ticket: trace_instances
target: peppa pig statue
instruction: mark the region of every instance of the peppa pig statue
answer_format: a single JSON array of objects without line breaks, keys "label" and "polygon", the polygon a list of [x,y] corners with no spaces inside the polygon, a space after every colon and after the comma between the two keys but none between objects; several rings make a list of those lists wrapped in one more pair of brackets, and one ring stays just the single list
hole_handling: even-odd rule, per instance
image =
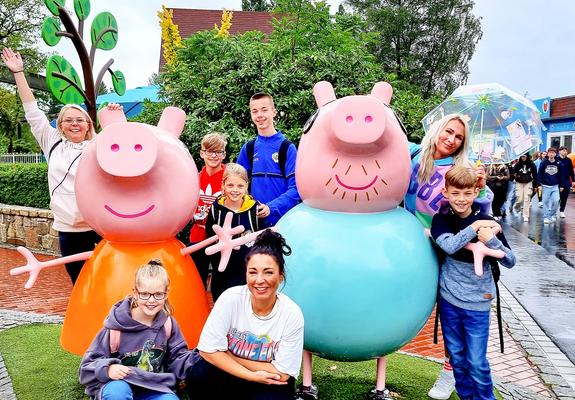
[{"label": "peppa pig statue", "polygon": [[[398,349],[411,340],[425,324],[434,306],[438,281],[438,266],[430,241],[421,225],[413,215],[398,206],[407,191],[411,172],[407,138],[403,127],[389,106],[392,90],[389,84],[380,82],[375,85],[370,95],[352,96],[337,99],[330,82],[318,82],[313,91],[318,109],[305,126],[300,142],[296,167],[296,183],[303,202],[279,220],[278,227],[294,251],[286,260],[287,282],[284,290],[301,308],[305,317],[305,349],[322,357],[334,360],[357,361],[381,357]],[[306,376],[306,364],[304,356],[304,381]]]},{"label": "peppa pig statue", "polygon": [[[202,247],[197,245],[187,249],[174,236],[191,218],[199,196],[198,173],[194,162],[187,149],[179,139],[185,123],[185,114],[180,108],[168,107],[164,111],[157,127],[139,123],[127,122],[121,110],[102,109],[98,115],[103,130],[84,152],[79,163],[75,185],[79,208],[88,223],[104,238],[93,251],[41,263],[26,249],[18,248],[27,257],[28,265],[11,270],[13,275],[29,272],[31,277],[25,287],[31,287],[42,268],[67,262],[70,257],[87,261],[72,291],[62,330],[61,343],[64,349],[79,355],[83,354],[98,331],[113,304],[131,292],[136,270],[151,259],[159,258],[167,270],[171,280],[169,298],[188,345],[194,348],[209,312],[207,296],[193,261],[187,254]],[[227,237],[228,250],[239,244],[230,239],[232,234],[240,232],[235,228],[223,232],[219,242],[215,247],[222,251],[222,259],[226,258],[222,242]],[[217,240],[208,239],[204,245]]]}]

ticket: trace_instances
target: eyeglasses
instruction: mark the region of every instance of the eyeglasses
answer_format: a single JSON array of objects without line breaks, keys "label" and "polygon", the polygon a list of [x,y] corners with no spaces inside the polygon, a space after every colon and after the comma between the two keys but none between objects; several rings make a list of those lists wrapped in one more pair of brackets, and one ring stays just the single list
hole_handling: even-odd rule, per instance
[{"label": "eyeglasses", "polygon": [[151,296],[152,297],[156,300],[161,301],[159,300],[164,300],[166,296],[166,292],[159,292],[153,293],[145,292],[141,292],[136,289],[136,291],[140,300],[149,300]]},{"label": "eyeglasses", "polygon": [[203,149],[201,149],[201,153],[202,151],[206,156],[211,157],[216,157],[214,156],[222,157],[225,155],[225,151],[210,151]]},{"label": "eyeglasses", "polygon": [[77,118],[66,118],[62,120],[63,125],[64,124],[68,124],[69,125],[75,123],[80,124],[85,123],[88,121],[84,118],[81,117]]}]

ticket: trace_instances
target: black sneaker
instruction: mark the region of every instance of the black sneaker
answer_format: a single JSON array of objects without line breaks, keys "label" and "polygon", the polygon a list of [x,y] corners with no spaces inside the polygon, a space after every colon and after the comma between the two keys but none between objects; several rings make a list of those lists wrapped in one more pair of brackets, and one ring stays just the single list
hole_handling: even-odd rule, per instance
[{"label": "black sneaker", "polygon": [[297,400],[317,400],[318,398],[318,390],[317,386],[313,385],[307,386],[299,385],[295,393],[295,395],[294,399]]},{"label": "black sneaker", "polygon": [[390,391],[386,388],[383,390],[376,390],[375,388],[369,391],[365,396],[365,400],[393,400],[393,398],[390,393]]}]

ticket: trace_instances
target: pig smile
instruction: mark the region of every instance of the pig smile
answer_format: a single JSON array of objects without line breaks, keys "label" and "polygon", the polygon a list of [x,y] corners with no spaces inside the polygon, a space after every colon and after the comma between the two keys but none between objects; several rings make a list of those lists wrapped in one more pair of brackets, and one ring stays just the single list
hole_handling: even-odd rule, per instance
[{"label": "pig smile", "polygon": [[373,185],[377,180],[379,176],[375,176],[373,180],[368,184],[364,186],[350,186],[343,183],[340,179],[338,175],[335,175],[335,178],[339,185],[340,185],[347,189],[352,190],[363,190],[367,189]]},{"label": "pig smile", "polygon": [[155,206],[153,204],[150,206],[145,210],[138,213],[130,214],[123,214],[116,211],[107,205],[104,206],[105,209],[114,215],[121,218],[136,218],[145,215],[154,209]]}]

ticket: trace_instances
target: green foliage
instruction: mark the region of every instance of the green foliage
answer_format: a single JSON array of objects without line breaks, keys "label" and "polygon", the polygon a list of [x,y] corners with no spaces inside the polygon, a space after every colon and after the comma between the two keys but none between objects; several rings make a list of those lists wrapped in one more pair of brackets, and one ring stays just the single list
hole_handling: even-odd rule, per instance
[{"label": "green foliage", "polygon": [[242,0],[242,11],[272,11],[275,6],[275,1],[271,0],[272,1],[264,0]]},{"label": "green foliage", "polygon": [[[220,131],[226,134],[229,143],[228,154],[234,159],[242,144],[255,135],[248,108],[249,98],[256,92],[264,91],[273,95],[278,113],[276,124],[291,140],[297,142],[303,125],[316,108],[312,90],[315,83],[322,80],[328,80],[333,84],[338,96],[370,92],[374,83],[386,77],[374,58],[354,33],[341,27],[329,14],[329,7],[324,3],[313,3],[306,0],[295,5],[290,1],[278,1],[276,10],[284,15],[288,11],[293,17],[275,20],[273,34],[267,38],[260,32],[253,32],[221,38],[215,37],[215,31],[199,32],[183,41],[184,48],[179,51],[177,62],[158,77],[162,95],[171,103],[183,108],[188,116],[186,128],[182,139],[189,147],[192,154],[198,154],[201,137],[212,131]],[[147,107],[143,114],[150,112]]]},{"label": "green foliage", "polygon": [[124,95],[126,90],[126,82],[124,74],[121,71],[117,70],[112,74],[112,80],[114,91],[120,96]]},{"label": "green foliage", "polygon": [[47,17],[44,21],[41,28],[41,34],[44,41],[48,46],[54,46],[58,44],[61,38],[62,37],[55,34],[61,30],[60,22],[58,18],[51,17]]},{"label": "green foliage", "polygon": [[49,11],[54,15],[57,16],[59,15],[59,11],[58,7],[64,7],[65,5],[65,0],[44,0],[44,2]]},{"label": "green foliage", "polygon": [[116,46],[118,38],[118,26],[115,18],[110,12],[102,12],[95,17],[92,23],[90,31],[92,45],[99,49],[106,50],[111,50]]},{"label": "green foliage", "polygon": [[88,0],[74,0],[74,7],[75,13],[78,19],[78,20],[82,21],[86,19],[89,15],[91,8],[90,1]]},{"label": "green foliage", "polygon": [[33,164],[12,164],[0,163],[0,203],[32,207],[45,208],[49,208],[50,201],[48,188],[47,175],[47,163]]},{"label": "green foliage", "polygon": [[63,104],[80,104],[85,101],[83,91],[81,91],[82,84],[79,76],[74,68],[63,56],[53,55],[48,60],[46,71],[46,79],[48,87],[53,96]]},{"label": "green foliage", "polygon": [[378,38],[377,42],[370,45],[370,49],[387,72],[393,72],[399,78],[419,87],[423,95],[427,98],[435,92],[445,95],[466,81],[469,73],[468,64],[482,35],[480,19],[473,14],[474,0],[345,0],[347,4],[364,20],[369,31],[377,34]]}]

